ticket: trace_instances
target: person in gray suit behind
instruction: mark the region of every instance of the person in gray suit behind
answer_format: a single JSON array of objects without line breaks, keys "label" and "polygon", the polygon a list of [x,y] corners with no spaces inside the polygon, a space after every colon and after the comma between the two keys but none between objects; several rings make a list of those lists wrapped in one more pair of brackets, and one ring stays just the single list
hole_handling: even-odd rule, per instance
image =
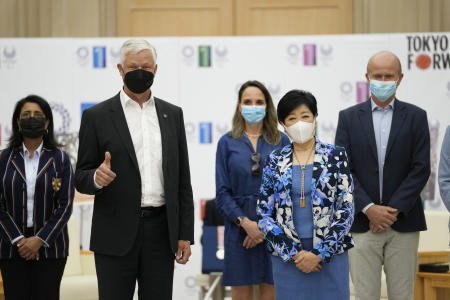
[{"label": "person in gray suit behind", "polygon": [[[443,202],[450,212],[450,126],[448,126],[446,130],[445,136],[442,144],[440,158],[438,174],[438,178],[440,193]],[[450,220],[449,222],[449,232],[450,230]]]}]

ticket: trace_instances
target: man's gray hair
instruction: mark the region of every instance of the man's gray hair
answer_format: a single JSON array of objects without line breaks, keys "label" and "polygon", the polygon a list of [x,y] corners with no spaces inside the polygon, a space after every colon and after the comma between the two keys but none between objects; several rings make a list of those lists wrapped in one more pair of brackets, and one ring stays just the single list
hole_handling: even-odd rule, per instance
[{"label": "man's gray hair", "polygon": [[130,39],[126,41],[125,41],[122,46],[120,50],[120,62],[123,66],[126,56],[130,53],[135,54],[140,52],[144,50],[148,50],[152,53],[155,64],[156,64],[157,56],[156,49],[149,43],[146,40],[142,39]]}]

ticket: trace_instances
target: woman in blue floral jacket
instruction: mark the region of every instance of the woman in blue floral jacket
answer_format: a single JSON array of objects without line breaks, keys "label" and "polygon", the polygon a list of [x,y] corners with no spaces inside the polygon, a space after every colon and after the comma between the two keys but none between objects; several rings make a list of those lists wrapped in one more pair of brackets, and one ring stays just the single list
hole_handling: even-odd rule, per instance
[{"label": "woman in blue floral jacket", "polygon": [[349,272],[347,250],[354,246],[349,232],[353,219],[353,186],[345,148],[323,143],[314,137],[316,128],[317,104],[313,95],[304,91],[294,90],[287,93],[279,102],[277,111],[279,121],[286,131],[293,143],[272,152],[264,169],[257,209],[258,226],[268,242],[268,247],[272,255],[273,276],[277,300],[312,299],[329,299],[338,300],[349,299]]}]

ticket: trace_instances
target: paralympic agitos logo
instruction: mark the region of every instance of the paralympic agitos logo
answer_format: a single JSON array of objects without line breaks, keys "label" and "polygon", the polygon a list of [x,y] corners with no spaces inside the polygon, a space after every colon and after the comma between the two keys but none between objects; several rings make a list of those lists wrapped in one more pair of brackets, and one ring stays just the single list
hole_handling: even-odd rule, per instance
[{"label": "paralympic agitos logo", "polygon": [[436,70],[446,70],[450,69],[450,59],[449,36],[442,34],[436,34],[434,35],[407,35],[408,57],[408,69],[415,69],[425,70],[429,69]]}]

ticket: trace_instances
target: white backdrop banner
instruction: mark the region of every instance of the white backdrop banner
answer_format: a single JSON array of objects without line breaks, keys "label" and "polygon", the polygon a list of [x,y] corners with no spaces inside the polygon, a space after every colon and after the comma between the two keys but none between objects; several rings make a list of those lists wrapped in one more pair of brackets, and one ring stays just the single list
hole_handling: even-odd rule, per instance
[{"label": "white backdrop banner", "polygon": [[[419,106],[427,111],[431,135],[431,177],[423,193],[426,209],[444,209],[437,186],[437,169],[440,149],[445,129],[450,122],[450,33],[409,33],[402,34],[344,35],[255,37],[145,38],[156,47],[158,54],[158,69],[152,90],[154,95],[180,106],[184,109],[186,130],[189,147],[192,182],[196,209],[196,239],[192,258],[187,266],[177,266],[175,272],[174,299],[197,299],[196,274],[201,273],[201,248],[199,239],[201,234],[200,201],[215,197],[215,153],[217,140],[231,128],[231,120],[237,101],[237,92],[241,84],[251,78],[265,83],[271,93],[276,105],[281,97],[290,89],[303,89],[312,92],[318,100],[318,134],[322,140],[333,143],[339,110],[367,100],[369,92],[365,77],[366,65],[370,56],[381,50],[389,50],[397,54],[401,61],[405,75],[396,95],[399,99]],[[116,94],[122,88],[122,81],[116,66],[119,60],[119,48],[126,38],[59,38],[55,39],[0,39],[0,149],[5,147],[11,131],[11,118],[15,103],[20,99],[30,94],[38,94],[50,102],[54,113],[56,134],[78,133],[82,110]],[[82,233],[83,248],[88,248],[90,222],[89,217],[83,216]],[[76,146],[72,146],[72,155],[76,158]],[[83,213],[92,213],[89,208]],[[75,141],[69,134],[68,139]]]}]

